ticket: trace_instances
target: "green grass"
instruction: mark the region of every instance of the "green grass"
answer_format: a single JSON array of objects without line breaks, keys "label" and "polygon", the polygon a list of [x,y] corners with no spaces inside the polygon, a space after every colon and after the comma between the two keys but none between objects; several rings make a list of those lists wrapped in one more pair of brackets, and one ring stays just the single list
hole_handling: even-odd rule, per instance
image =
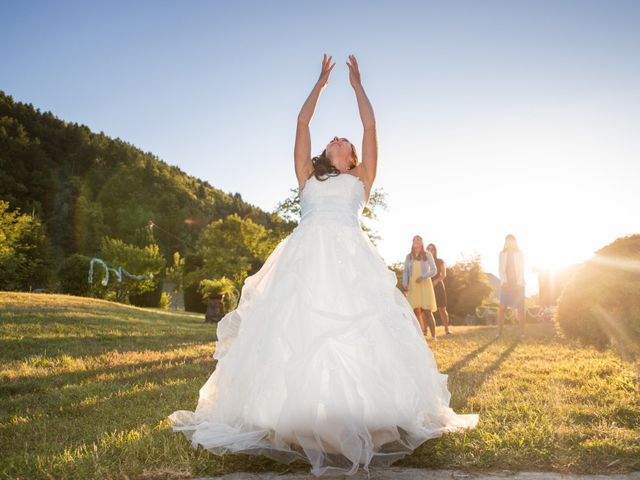
[{"label": "green grass", "polygon": [[[248,471],[308,471],[308,466],[299,462],[286,467],[262,457],[239,455],[215,456],[200,448],[195,451],[181,434],[171,432],[167,416],[176,409],[194,409],[199,390],[215,366],[211,356],[216,327],[202,322],[202,316],[137,308],[104,301],[67,296],[0,292],[0,478],[22,479],[57,478],[123,478],[170,479]],[[454,334],[431,344],[441,371],[448,374],[453,408],[460,413],[480,413],[479,428],[466,433],[450,434],[427,442],[397,465],[428,468],[458,468],[476,471],[497,470],[551,470],[563,472],[616,473],[640,469],[640,398],[639,363],[619,358],[610,352],[584,348],[556,336],[552,325],[530,325],[526,339],[518,340],[508,328],[506,337],[496,340],[489,327],[454,327]]]}]

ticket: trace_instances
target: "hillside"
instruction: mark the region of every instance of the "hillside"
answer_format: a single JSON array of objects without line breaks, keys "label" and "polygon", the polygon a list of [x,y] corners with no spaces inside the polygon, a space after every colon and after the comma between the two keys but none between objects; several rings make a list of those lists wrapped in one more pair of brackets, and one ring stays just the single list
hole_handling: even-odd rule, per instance
[{"label": "hillside", "polygon": [[[167,259],[176,250],[184,255],[189,245],[193,245],[202,228],[211,221],[236,213],[274,230],[282,227],[281,219],[244,201],[239,194],[226,193],[201,180],[187,174],[177,167],[169,165],[155,156],[119,139],[112,139],[102,132],[94,133],[86,126],[61,120],[50,112],[42,112],[32,105],[15,101],[0,90],[0,199],[9,200],[11,208],[19,208],[26,213],[35,212],[45,223],[57,260],[72,253],[94,254],[98,250],[100,239],[105,235],[119,238],[128,243],[144,245],[152,235]],[[151,233],[148,227],[150,220],[159,226]]]}]

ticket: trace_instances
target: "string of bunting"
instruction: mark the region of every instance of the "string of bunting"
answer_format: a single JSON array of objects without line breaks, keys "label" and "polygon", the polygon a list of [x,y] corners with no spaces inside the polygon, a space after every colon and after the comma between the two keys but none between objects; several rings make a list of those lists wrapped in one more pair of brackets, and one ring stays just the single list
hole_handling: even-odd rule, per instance
[{"label": "string of bunting", "polygon": [[102,286],[107,286],[109,279],[109,271],[113,272],[116,276],[118,282],[122,282],[123,275],[136,280],[153,279],[153,274],[145,275],[134,275],[120,267],[111,267],[104,261],[96,257],[91,259],[88,275],[88,283],[93,284],[94,263],[100,265],[105,269],[105,275],[101,282]]}]

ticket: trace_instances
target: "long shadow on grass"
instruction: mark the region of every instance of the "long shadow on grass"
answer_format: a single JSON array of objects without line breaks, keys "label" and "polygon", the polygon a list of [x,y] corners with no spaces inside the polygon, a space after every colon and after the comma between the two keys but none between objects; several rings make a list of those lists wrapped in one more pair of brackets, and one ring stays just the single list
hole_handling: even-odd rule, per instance
[{"label": "long shadow on grass", "polygon": [[[25,423],[10,426],[2,429],[2,436],[10,440],[7,444],[16,450],[24,448],[25,442],[29,442],[29,449],[33,455],[53,455],[61,453],[67,448],[73,449],[84,443],[90,446],[92,442],[97,442],[104,432],[135,430],[142,424],[155,425],[175,410],[195,408],[200,380],[193,379],[191,385],[182,383],[170,385],[159,383],[153,388],[141,391],[128,391],[99,400],[96,404],[71,406],[67,403],[52,402],[48,404],[46,399],[42,399],[46,408],[44,417],[38,418],[37,425]],[[54,432],[59,441],[46,440],[41,433],[46,432]],[[12,451],[2,453],[11,456]],[[130,385],[122,384],[123,389]]]},{"label": "long shadow on grass", "polygon": [[442,373],[455,375],[458,371],[462,369],[467,363],[475,358],[489,347],[496,342],[497,338],[491,338],[488,342],[469,353],[442,372]]},{"label": "long shadow on grass", "polygon": [[[518,339],[512,339],[510,344],[502,351],[482,370],[463,370],[464,366],[492,345],[496,344],[497,339],[491,338],[488,342],[468,354],[442,373],[451,374],[451,378],[455,377],[452,383],[453,386],[451,407],[458,413],[467,413],[466,408],[470,398],[474,396],[482,385],[504,362],[513,351],[519,343]],[[405,466],[427,468],[435,468],[445,466],[450,459],[444,457],[441,452],[441,445],[447,441],[447,437],[432,440],[423,444],[411,455],[399,461],[395,466]]]},{"label": "long shadow on grass", "polygon": [[453,375],[455,375],[455,382],[460,386],[459,390],[463,392],[463,396],[455,403],[458,408],[467,406],[469,399],[475,395],[487,379],[495,373],[520,343],[520,339],[514,338],[508,346],[490,363],[482,370],[462,370],[462,365],[458,365],[458,363],[448,370]]},{"label": "long shadow on grass", "polygon": [[50,356],[66,355],[73,358],[101,355],[117,348],[121,352],[133,350],[138,352],[142,349],[157,351],[171,350],[176,345],[190,343],[196,344],[201,343],[205,344],[216,340],[215,332],[206,333],[198,332],[177,335],[171,332],[165,334],[155,335],[119,335],[101,334],[92,337],[50,338],[39,339],[41,338],[4,339],[0,340],[0,358],[4,361],[17,361],[33,355],[42,355],[46,352]]},{"label": "long shadow on grass", "polygon": [[[47,424],[59,422],[70,425],[79,422],[83,423],[93,416],[97,419],[88,423],[95,426],[95,422],[104,423],[104,418],[112,414],[123,417],[136,411],[146,420],[153,419],[167,402],[166,398],[174,398],[169,408],[178,409],[190,409],[196,405],[199,389],[205,380],[214,370],[209,363],[178,365],[173,367],[145,371],[129,377],[114,378],[103,382],[66,386],[63,393],[58,389],[52,389],[46,392],[36,392],[32,395],[26,395],[0,403],[3,411],[0,421],[4,423],[0,428],[0,433],[3,437],[28,438],[31,430],[40,428],[44,425],[48,430],[53,431]],[[26,411],[39,411],[35,417],[17,424],[5,423],[10,416],[24,413]],[[136,408],[140,405],[153,406],[153,408]],[[84,399],[94,399],[92,403],[83,403]],[[140,402],[136,400],[149,398],[149,402],[145,401]],[[129,404],[129,408],[125,411],[123,404]],[[133,418],[131,425],[141,419]],[[32,420],[37,420],[38,424],[34,427]],[[155,386],[145,385],[153,382]],[[123,428],[130,425],[118,425]]]},{"label": "long shadow on grass", "polygon": [[[73,449],[83,444],[89,445],[99,439],[104,432],[116,431],[140,430],[140,425],[146,424],[152,426],[175,410],[195,408],[202,379],[193,376],[185,383],[167,385],[158,383],[157,387],[147,391],[134,391],[100,400],[97,404],[71,407],[67,404],[54,402],[46,408],[47,417],[38,419],[38,429],[42,431],[56,431],[60,436],[61,441],[56,443],[41,441],[41,436],[36,433],[34,440],[30,445],[33,455],[46,456],[60,455],[66,449]],[[308,465],[302,463],[286,466],[265,458],[237,454],[227,455],[222,463],[225,473],[227,469],[250,471],[278,470],[309,469]],[[202,449],[194,450],[179,432],[164,430],[153,434],[166,436],[173,441],[183,444],[185,449],[197,457],[204,455],[210,458],[211,468],[219,467],[219,458]],[[20,441],[34,437],[34,427],[26,423],[11,426],[3,432],[12,440],[11,444],[19,449]],[[78,396],[87,395],[92,392],[79,392],[90,386],[76,386]],[[174,378],[178,376],[176,371],[164,376]],[[130,386],[127,380],[122,387]],[[127,458],[124,453],[118,457]],[[83,424],[80,429],[78,423]]]},{"label": "long shadow on grass", "polygon": [[[126,441],[110,445],[106,448],[102,447],[98,453],[104,458],[114,458],[123,459],[124,467],[113,466],[113,472],[107,472],[104,467],[94,463],[92,458],[95,453],[90,449],[86,449],[80,454],[76,454],[72,462],[61,462],[60,458],[66,448],[71,449],[82,444],[88,445],[93,442],[89,433],[74,443],[66,439],[62,449],[60,444],[51,449],[48,444],[46,450],[37,450],[24,454],[17,454],[12,460],[10,468],[5,472],[12,478],[36,478],[36,473],[47,474],[52,478],[66,478],[70,471],[75,471],[81,464],[86,474],[91,474],[91,478],[95,478],[99,470],[102,475],[109,473],[115,476],[134,473],[141,462],[149,478],[156,478],[153,471],[158,469],[157,478],[169,478],[166,472],[174,470],[176,466],[172,460],[167,458],[166,452],[170,451],[177,455],[187,456],[197,467],[198,476],[207,475],[222,475],[232,472],[271,472],[282,474],[294,471],[307,473],[309,465],[299,461],[286,465],[263,456],[234,454],[227,454],[222,458],[211,453],[200,446],[196,449],[180,433],[165,429],[157,431],[152,428],[153,422],[142,422],[128,429],[118,426],[117,430],[121,432],[134,431],[140,434],[127,436]],[[36,472],[35,466],[35,457],[39,457],[40,466]],[[94,433],[94,439],[100,438]]]},{"label": "long shadow on grass", "polygon": [[118,316],[119,312],[107,311],[83,311],[66,309],[68,310],[46,310],[11,312],[11,315],[0,315],[0,319],[7,323],[29,326],[35,324],[46,325],[54,323],[59,325],[75,327],[79,325],[118,328],[130,326],[141,328],[165,327],[178,324],[186,326],[195,326],[202,325],[204,321],[193,318],[182,319],[166,318],[148,313],[135,313],[124,316]]},{"label": "long shadow on grass", "polygon": [[[176,359],[162,359],[138,362],[114,367],[110,366],[103,366],[99,368],[68,372],[40,377],[25,377],[0,385],[0,399],[19,395],[42,394],[63,387],[78,385],[84,381],[92,380],[88,387],[113,382],[132,383],[134,379],[149,376],[150,370],[155,376],[159,371],[163,377],[168,377],[170,370],[203,362],[203,355],[198,355]],[[208,353],[204,364],[211,367],[211,373],[216,365],[213,360]],[[95,378],[104,374],[114,375],[111,379],[99,380]],[[117,375],[140,371],[138,375],[130,375],[123,378]],[[176,365],[168,367],[168,362]]]}]

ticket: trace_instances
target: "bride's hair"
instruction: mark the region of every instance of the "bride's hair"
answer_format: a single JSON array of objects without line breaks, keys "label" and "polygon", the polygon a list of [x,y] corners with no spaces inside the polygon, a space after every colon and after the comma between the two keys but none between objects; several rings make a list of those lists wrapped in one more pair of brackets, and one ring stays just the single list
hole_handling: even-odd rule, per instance
[{"label": "bride's hair", "polygon": [[[332,164],[326,153],[326,148],[321,154],[312,158],[313,171],[312,174],[320,181],[325,181],[330,177],[339,175],[340,173],[338,169]],[[350,170],[356,167],[360,162],[357,152],[354,145],[350,143],[352,152],[352,159],[353,161],[349,169]]]}]

